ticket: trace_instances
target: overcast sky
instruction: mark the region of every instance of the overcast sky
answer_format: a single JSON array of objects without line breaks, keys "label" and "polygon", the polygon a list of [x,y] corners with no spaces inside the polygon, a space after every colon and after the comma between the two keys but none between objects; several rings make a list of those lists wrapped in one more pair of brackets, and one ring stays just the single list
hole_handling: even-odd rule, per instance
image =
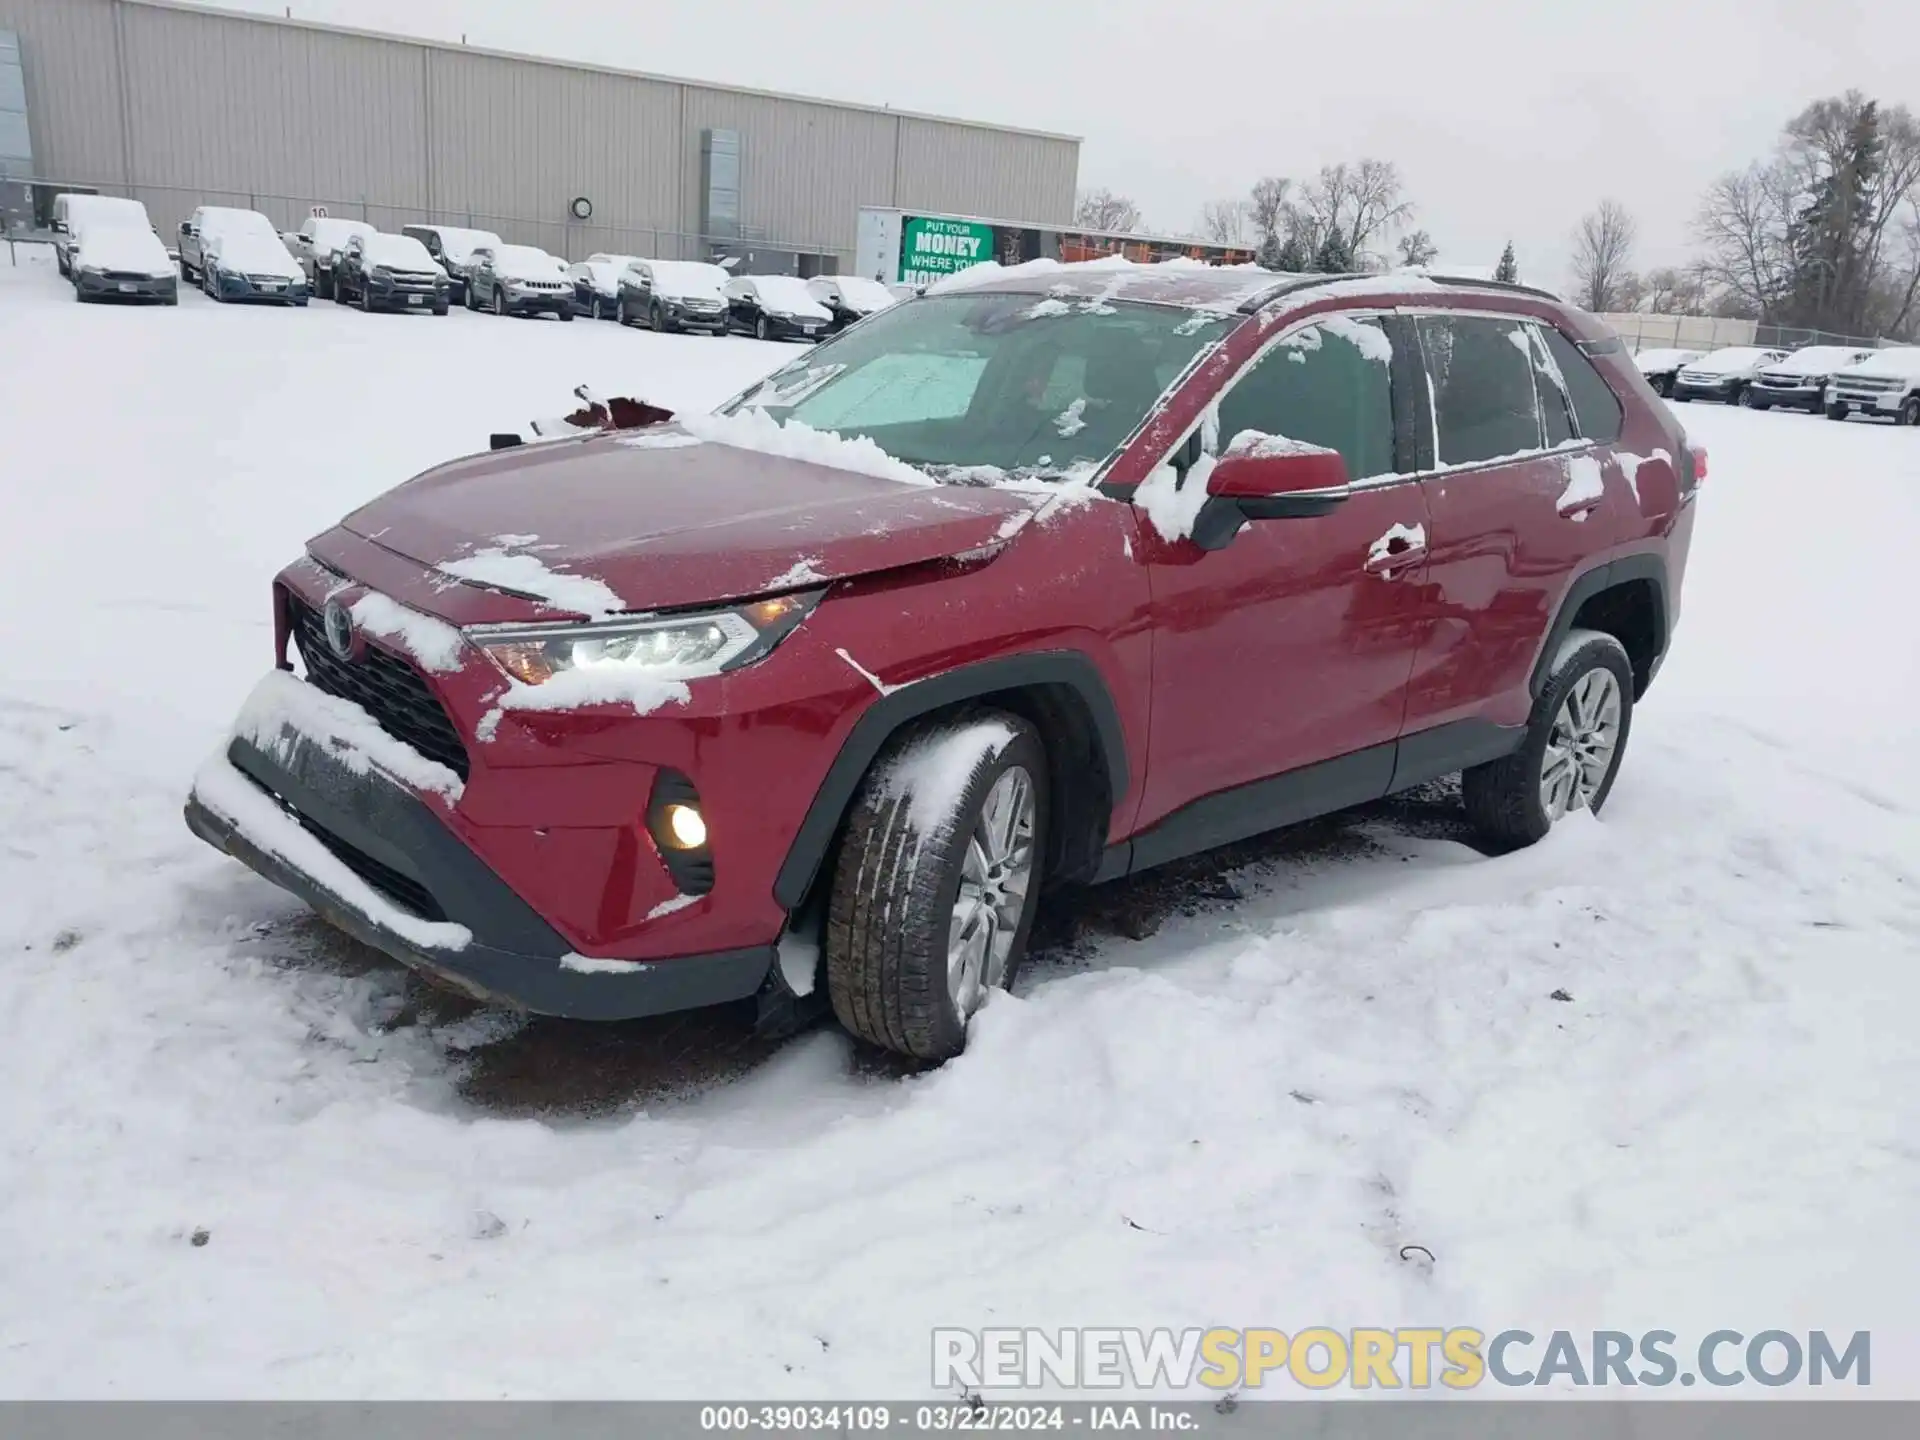
[{"label": "overcast sky", "polygon": [[[1079,183],[1131,194],[1155,232],[1190,233],[1204,200],[1243,193],[1263,173],[1300,177],[1329,162],[1369,155],[1398,162],[1424,226],[1450,262],[1491,264],[1511,237],[1525,278],[1564,283],[1571,226],[1601,196],[1619,198],[1639,220],[1639,267],[1684,261],[1697,197],[1713,176],[1766,153],[1785,119],[1810,99],[1852,87],[1920,110],[1920,46],[1901,7],[1858,0],[1356,0],[1083,0],[974,0],[952,7],[854,0],[291,0],[295,17],[408,33],[698,79],[993,121],[1084,136]],[[222,0],[223,7],[281,13],[286,0]]]}]

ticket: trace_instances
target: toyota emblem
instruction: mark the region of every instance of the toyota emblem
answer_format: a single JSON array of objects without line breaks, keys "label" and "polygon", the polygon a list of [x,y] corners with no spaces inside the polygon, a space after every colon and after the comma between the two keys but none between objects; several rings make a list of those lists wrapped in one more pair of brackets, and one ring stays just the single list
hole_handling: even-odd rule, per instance
[{"label": "toyota emblem", "polygon": [[344,661],[352,658],[354,639],[352,617],[347,607],[336,600],[328,600],[325,605],[323,615],[325,636],[329,647],[338,658]]}]

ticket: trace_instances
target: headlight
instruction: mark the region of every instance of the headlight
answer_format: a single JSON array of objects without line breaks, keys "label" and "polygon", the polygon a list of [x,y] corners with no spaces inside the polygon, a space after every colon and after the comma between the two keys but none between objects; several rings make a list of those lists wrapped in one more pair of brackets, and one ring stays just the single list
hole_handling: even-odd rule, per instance
[{"label": "headlight", "polygon": [[391,282],[393,274],[391,268],[385,265],[377,265],[371,271],[371,278]]},{"label": "headlight", "polygon": [[474,632],[470,637],[504,674],[523,685],[538,686],[567,671],[615,671],[667,680],[700,678],[743,667],[763,657],[798,626],[819,600],[819,592],[781,596],[721,610],[643,620],[501,628]]},{"label": "headlight", "polygon": [[80,266],[80,273],[87,276],[100,277],[106,273],[104,268],[96,265],[84,264]]}]

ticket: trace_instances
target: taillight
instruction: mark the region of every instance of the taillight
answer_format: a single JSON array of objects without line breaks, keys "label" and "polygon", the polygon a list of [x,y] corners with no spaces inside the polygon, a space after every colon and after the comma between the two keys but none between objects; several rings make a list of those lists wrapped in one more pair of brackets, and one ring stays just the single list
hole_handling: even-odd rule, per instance
[{"label": "taillight", "polygon": [[1692,447],[1694,482],[1696,488],[1704,482],[1708,475],[1708,452],[1702,447]]}]

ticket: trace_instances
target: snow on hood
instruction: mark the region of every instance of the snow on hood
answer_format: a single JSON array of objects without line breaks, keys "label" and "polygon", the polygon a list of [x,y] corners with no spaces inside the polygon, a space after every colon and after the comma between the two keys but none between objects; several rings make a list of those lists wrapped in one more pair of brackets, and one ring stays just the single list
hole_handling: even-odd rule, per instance
[{"label": "snow on hood", "polygon": [[1908,378],[1920,378],[1920,347],[1896,347],[1876,352],[1872,357],[1858,364],[1846,367],[1844,373],[1854,375]]},{"label": "snow on hood", "polygon": [[92,225],[80,236],[74,260],[80,266],[156,277],[174,274],[174,266],[165,248],[151,230],[121,225]]},{"label": "snow on hood", "polygon": [[356,235],[373,235],[378,233],[375,227],[365,222],[340,218],[324,217],[316,220],[310,235],[311,248],[317,253],[338,252]]},{"label": "snow on hood", "polygon": [[436,586],[408,592],[407,603],[459,623],[462,598],[435,599],[467,583],[527,601],[526,619],[678,608],[748,598],[791,586],[799,566],[822,583],[994,548],[1008,540],[1054,497],[988,485],[938,484],[865,444],[756,417],[693,417],[693,427],[716,438],[666,446],[633,444],[615,436],[512,448],[455,460],[387,493],[345,519],[344,531],[441,574]]},{"label": "snow on hood", "polygon": [[304,272],[298,262],[294,260],[276,234],[270,231],[262,233],[249,228],[222,230],[206,243],[205,252],[208,260],[239,274],[275,276],[290,280],[301,278]]},{"label": "snow on hood", "polygon": [[623,263],[607,260],[580,262],[579,269],[584,272],[594,290],[607,294],[617,292],[620,275],[625,267]]},{"label": "snow on hood", "polygon": [[751,279],[762,303],[773,312],[825,319],[831,319],[831,313],[808,291],[806,282],[792,276],[756,276]]},{"label": "snow on hood", "polygon": [[842,297],[849,306],[872,313],[898,303],[899,298],[879,282],[855,276],[835,277]]}]

